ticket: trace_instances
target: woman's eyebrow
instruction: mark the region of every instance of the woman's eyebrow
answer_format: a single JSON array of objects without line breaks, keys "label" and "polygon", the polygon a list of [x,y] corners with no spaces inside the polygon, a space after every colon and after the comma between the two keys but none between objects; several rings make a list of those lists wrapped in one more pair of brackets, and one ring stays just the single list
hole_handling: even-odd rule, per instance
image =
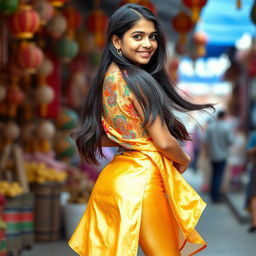
[{"label": "woman's eyebrow", "polygon": [[[130,34],[133,34],[139,33],[142,34],[146,34],[146,32],[142,31],[135,31]],[[151,32],[148,34],[158,33],[155,31]]]}]

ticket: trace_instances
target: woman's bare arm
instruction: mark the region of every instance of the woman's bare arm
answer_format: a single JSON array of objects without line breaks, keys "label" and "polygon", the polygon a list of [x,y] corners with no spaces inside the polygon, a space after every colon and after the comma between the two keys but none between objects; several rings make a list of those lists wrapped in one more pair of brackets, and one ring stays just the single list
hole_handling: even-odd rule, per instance
[{"label": "woman's bare arm", "polygon": [[[190,161],[190,157],[182,149],[176,138],[173,137],[169,131],[167,126],[166,123],[161,121],[160,117],[157,117],[155,121],[149,126],[147,126],[147,129],[153,141],[153,142],[160,152],[162,153],[171,160],[173,161],[175,166],[178,170],[181,173],[185,171],[189,165]],[[132,100],[137,111],[142,119],[143,120],[144,118],[143,111],[138,101],[135,97],[136,96],[132,95]]]}]

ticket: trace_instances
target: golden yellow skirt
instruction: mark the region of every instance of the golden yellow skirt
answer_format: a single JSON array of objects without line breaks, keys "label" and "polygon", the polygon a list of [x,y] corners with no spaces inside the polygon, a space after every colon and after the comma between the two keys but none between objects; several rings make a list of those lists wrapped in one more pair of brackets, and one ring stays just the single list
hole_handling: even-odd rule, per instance
[{"label": "golden yellow skirt", "polygon": [[137,151],[127,151],[120,155],[116,155],[114,159],[103,169],[95,185],[93,190],[85,212],[68,244],[81,256],[136,256],[138,248],[142,209],[144,191],[149,175],[155,167],[162,175],[163,181],[173,215],[172,215],[178,246],[180,251],[180,255],[193,255],[207,246],[206,244],[194,228],[197,223],[204,208],[205,204],[192,188],[184,181],[182,177],[172,165],[172,162],[157,152]]}]

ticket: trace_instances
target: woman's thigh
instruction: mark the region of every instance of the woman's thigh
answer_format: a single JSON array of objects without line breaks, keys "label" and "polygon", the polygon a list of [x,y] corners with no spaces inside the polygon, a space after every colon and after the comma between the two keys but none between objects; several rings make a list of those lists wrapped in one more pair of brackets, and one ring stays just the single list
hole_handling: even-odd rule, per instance
[{"label": "woman's thigh", "polygon": [[177,238],[175,231],[175,227],[173,224],[173,219],[167,199],[165,193],[160,174],[158,170],[154,169],[151,174],[149,178],[145,187],[143,202],[142,215],[140,233],[140,239],[139,243],[144,252],[148,256],[178,256],[180,255],[178,247],[178,243]]}]

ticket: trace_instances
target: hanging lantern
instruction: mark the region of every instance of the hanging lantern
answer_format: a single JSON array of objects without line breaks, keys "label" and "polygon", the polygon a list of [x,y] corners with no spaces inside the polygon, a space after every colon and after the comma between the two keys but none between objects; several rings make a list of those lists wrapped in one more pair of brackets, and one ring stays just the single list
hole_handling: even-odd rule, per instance
[{"label": "hanging lantern", "polygon": [[32,38],[34,33],[39,29],[40,23],[40,18],[36,11],[34,11],[31,7],[31,6],[26,5],[22,5],[21,7],[20,5],[18,12],[17,12],[10,17],[9,22],[9,27],[11,31],[17,39],[18,38],[25,39]]},{"label": "hanging lantern", "polygon": [[177,83],[178,79],[178,75],[177,75],[179,64],[179,59],[177,58],[172,58],[169,63],[168,70],[168,72],[171,78],[174,83]]},{"label": "hanging lantern", "polygon": [[1,0],[0,3],[0,12],[2,12],[8,15],[15,13],[18,7],[18,5],[19,1],[17,0]]},{"label": "hanging lantern", "polygon": [[39,104],[40,116],[45,117],[47,114],[47,108],[48,104],[52,102],[54,98],[54,90],[49,86],[45,84],[46,85],[41,85],[36,89],[35,94],[36,102]]},{"label": "hanging lantern", "polygon": [[148,0],[123,0],[118,4],[121,6],[126,4],[133,3],[138,4],[147,8],[150,10],[156,15],[157,13],[155,6],[155,5]]},{"label": "hanging lantern", "polygon": [[6,96],[7,92],[6,94],[6,87],[4,85],[0,85],[0,102],[4,100]]},{"label": "hanging lantern", "polygon": [[184,12],[180,12],[179,14],[175,16],[172,20],[173,29],[179,33],[179,43],[185,45],[186,41],[186,34],[192,29],[194,24],[193,23],[190,16]]},{"label": "hanging lantern", "polygon": [[105,36],[107,28],[108,21],[108,17],[106,16],[102,10],[98,9],[94,10],[93,10],[89,16],[86,21],[86,25],[88,29],[94,36],[95,42],[97,47],[103,47],[105,42]]},{"label": "hanging lantern", "polygon": [[78,45],[74,40],[67,38],[61,38],[63,39],[59,40],[57,44],[55,49],[56,55],[64,61],[67,62],[74,58],[78,53],[79,50]]},{"label": "hanging lantern", "polygon": [[242,4],[241,0],[236,0],[236,3],[237,9],[241,9],[242,5]]},{"label": "hanging lantern", "polygon": [[175,44],[175,52],[179,55],[184,55],[187,51],[186,46],[185,45],[178,42]]},{"label": "hanging lantern", "polygon": [[207,2],[207,0],[183,0],[183,2],[187,7],[191,9],[192,13],[192,20],[195,24],[198,21],[200,13],[200,10],[204,7]]},{"label": "hanging lantern", "polygon": [[64,134],[59,136],[58,137],[56,141],[55,149],[58,156],[59,157],[63,159],[72,157],[75,154],[76,150],[76,144],[74,140],[68,135]]},{"label": "hanging lantern", "polygon": [[82,18],[80,12],[75,8],[71,6],[69,6],[63,11],[63,15],[65,16],[67,23],[67,33],[69,37],[73,38],[74,34],[74,32],[81,24]]},{"label": "hanging lantern", "polygon": [[40,76],[47,76],[51,74],[53,70],[53,64],[51,60],[45,57],[41,63],[42,64],[38,67],[37,71],[37,74]]},{"label": "hanging lantern", "polygon": [[35,147],[36,141],[35,130],[36,127],[34,123],[28,123],[23,126],[22,127],[21,132],[21,136],[23,143],[24,151],[27,152],[33,152]]},{"label": "hanging lantern", "polygon": [[206,34],[202,31],[200,31],[195,33],[193,38],[197,48],[197,51],[198,57],[202,57],[205,56],[206,52],[206,44],[208,39]]},{"label": "hanging lantern", "polygon": [[157,11],[155,5],[148,0],[140,0],[138,4],[143,6],[147,8],[156,15],[157,13]]},{"label": "hanging lantern", "polygon": [[63,108],[61,109],[56,121],[56,127],[61,130],[64,131],[69,131],[73,129],[77,126],[79,118],[77,113],[73,110],[68,108]]},{"label": "hanging lantern", "polygon": [[20,129],[18,125],[14,122],[13,121],[9,121],[4,127],[3,131],[2,131],[5,143],[6,144],[11,144],[14,140],[18,138],[20,134]]},{"label": "hanging lantern", "polygon": [[67,2],[69,1],[67,0],[47,0],[55,7],[61,7]]},{"label": "hanging lantern", "polygon": [[17,112],[17,107],[23,103],[25,98],[25,95],[23,91],[17,86],[12,86],[7,92],[7,101],[9,104],[8,111],[8,115],[11,117],[15,117]]},{"label": "hanging lantern", "polygon": [[52,122],[46,120],[42,120],[39,124],[36,129],[38,138],[39,139],[40,149],[41,152],[50,152],[51,150],[51,141],[53,138],[55,134],[55,128]]},{"label": "hanging lantern", "polygon": [[20,48],[17,53],[17,61],[21,68],[23,68],[26,72],[30,73],[34,73],[40,65],[43,59],[43,54],[42,50],[33,43],[28,43],[24,42],[26,43],[21,44]]},{"label": "hanging lantern", "polygon": [[33,2],[33,8],[38,14],[39,15],[41,24],[44,25],[52,18],[54,9],[53,10],[53,6],[46,0],[37,0]]},{"label": "hanging lantern", "polygon": [[56,38],[61,37],[64,32],[66,31],[67,27],[67,23],[66,19],[62,14],[58,13],[59,14],[54,15],[47,24],[46,27],[46,31],[52,36]]}]

